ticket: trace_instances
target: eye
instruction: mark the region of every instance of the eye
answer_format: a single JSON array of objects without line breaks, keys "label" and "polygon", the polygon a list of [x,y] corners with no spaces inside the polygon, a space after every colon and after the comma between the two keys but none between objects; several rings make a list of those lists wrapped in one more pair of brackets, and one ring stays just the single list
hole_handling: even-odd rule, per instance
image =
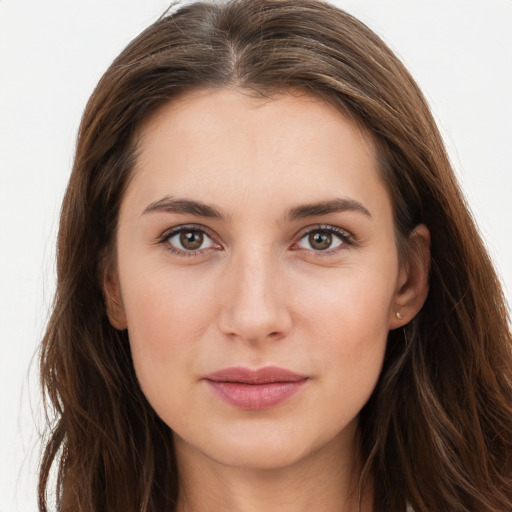
[{"label": "eye", "polygon": [[350,234],[341,229],[330,226],[321,227],[311,230],[303,235],[297,244],[297,248],[321,252],[323,251],[328,252],[334,251],[344,245],[353,245],[354,243]]},{"label": "eye", "polygon": [[182,226],[164,234],[160,240],[161,243],[166,244],[167,248],[172,252],[179,254],[189,255],[200,254],[204,251],[210,249],[216,249],[220,248],[205,231],[199,228],[191,226]]}]

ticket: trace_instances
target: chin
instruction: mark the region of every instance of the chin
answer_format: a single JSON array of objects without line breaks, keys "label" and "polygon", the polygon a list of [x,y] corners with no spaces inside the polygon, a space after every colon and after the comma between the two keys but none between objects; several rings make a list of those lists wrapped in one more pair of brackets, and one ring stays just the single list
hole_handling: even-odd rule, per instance
[{"label": "chin", "polygon": [[187,444],[187,449],[197,450],[209,459],[225,466],[251,470],[278,470],[298,464],[302,461],[310,461],[316,457],[332,457],[336,452],[344,453],[340,449],[342,444],[345,448],[347,443],[353,447],[354,434],[357,427],[357,422],[349,425],[341,432],[334,428],[317,431],[309,425],[300,426],[296,422],[281,424],[280,428],[273,422],[262,422],[250,425],[235,422],[227,428],[216,429],[211,427],[206,435],[186,437],[189,439],[176,438],[177,449]]},{"label": "chin", "polygon": [[303,448],[293,438],[285,441],[277,440],[268,441],[263,443],[260,441],[240,443],[220,447],[214,453],[211,449],[209,456],[213,458],[219,463],[226,466],[235,467],[242,469],[255,470],[265,470],[280,469],[288,467],[296,463],[305,458],[309,455],[309,451],[305,445]]}]

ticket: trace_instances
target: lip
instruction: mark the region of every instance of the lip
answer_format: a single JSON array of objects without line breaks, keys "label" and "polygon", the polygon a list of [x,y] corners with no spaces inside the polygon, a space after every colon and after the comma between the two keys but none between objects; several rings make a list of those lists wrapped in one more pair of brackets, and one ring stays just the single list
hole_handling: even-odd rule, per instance
[{"label": "lip", "polygon": [[225,402],[238,408],[252,410],[261,410],[276,406],[285,401],[299,391],[308,380],[307,376],[301,375],[285,369],[274,366],[269,366],[254,370],[243,367],[233,367],[220,370],[207,375],[203,378],[214,393]]}]

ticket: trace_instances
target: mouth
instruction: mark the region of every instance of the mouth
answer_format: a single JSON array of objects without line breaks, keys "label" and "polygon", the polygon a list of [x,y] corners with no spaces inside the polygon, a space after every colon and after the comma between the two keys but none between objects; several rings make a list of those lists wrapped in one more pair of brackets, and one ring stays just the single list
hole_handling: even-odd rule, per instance
[{"label": "mouth", "polygon": [[241,367],[228,368],[209,374],[203,378],[215,395],[225,402],[240,409],[253,410],[260,410],[269,408],[279,405],[301,390],[309,378],[282,368],[269,366],[257,370]]}]

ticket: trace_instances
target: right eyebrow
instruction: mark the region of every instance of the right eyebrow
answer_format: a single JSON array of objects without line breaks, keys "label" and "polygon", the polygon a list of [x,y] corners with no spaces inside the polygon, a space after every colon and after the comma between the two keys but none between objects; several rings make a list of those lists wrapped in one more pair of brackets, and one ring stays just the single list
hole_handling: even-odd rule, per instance
[{"label": "right eyebrow", "polygon": [[167,196],[159,200],[149,204],[143,211],[141,216],[153,212],[164,212],[189,214],[200,217],[222,219],[224,218],[220,212],[214,208],[202,202],[184,199],[174,198]]}]

